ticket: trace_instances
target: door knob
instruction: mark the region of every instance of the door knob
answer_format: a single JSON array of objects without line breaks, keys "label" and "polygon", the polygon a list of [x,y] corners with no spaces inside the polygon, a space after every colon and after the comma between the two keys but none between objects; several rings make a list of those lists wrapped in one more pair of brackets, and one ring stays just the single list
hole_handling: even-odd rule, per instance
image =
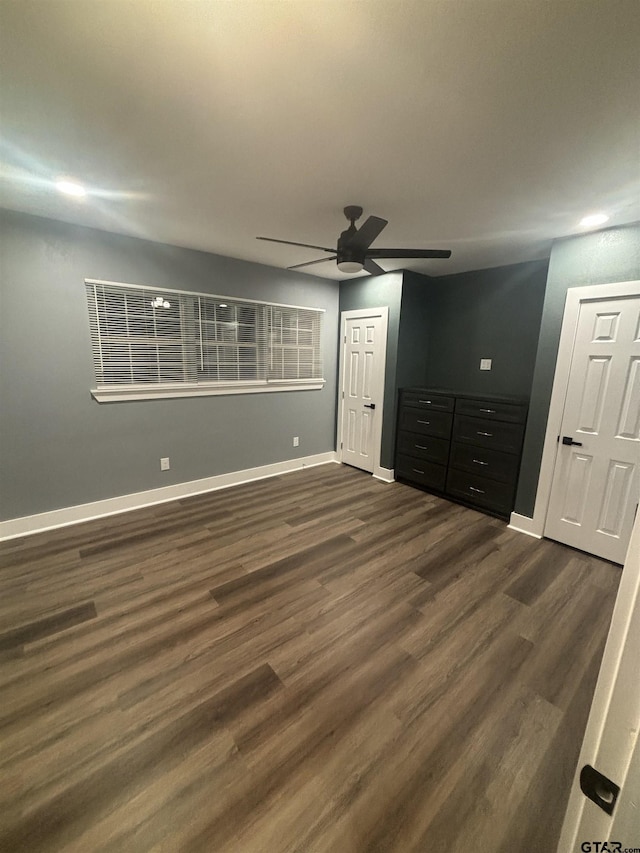
[{"label": "door knob", "polygon": [[563,436],[562,439],[562,443],[563,445],[572,446],[583,446],[581,442],[574,441],[572,437],[567,436]]},{"label": "door knob", "polygon": [[364,404],[364,407],[372,409],[374,409],[376,408],[375,404],[371,403],[373,404]]}]

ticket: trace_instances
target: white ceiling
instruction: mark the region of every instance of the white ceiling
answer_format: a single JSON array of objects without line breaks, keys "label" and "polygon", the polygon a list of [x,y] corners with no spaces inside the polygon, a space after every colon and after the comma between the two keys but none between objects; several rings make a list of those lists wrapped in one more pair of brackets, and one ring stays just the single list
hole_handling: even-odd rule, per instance
[{"label": "white ceiling", "polygon": [[[640,0],[358,0],[202,0],[41,0],[0,0],[1,143],[0,206],[282,267],[321,257],[317,251],[257,242],[257,234],[332,247],[346,223],[341,207],[354,203],[390,222],[374,246],[452,248],[450,261],[383,261],[388,270],[402,266],[435,275],[546,257],[553,238],[578,231],[577,221],[591,211],[606,210],[612,225],[640,220]],[[75,177],[92,191],[82,202],[58,194],[51,182],[62,175]],[[343,279],[333,262],[308,268],[314,274]]]}]

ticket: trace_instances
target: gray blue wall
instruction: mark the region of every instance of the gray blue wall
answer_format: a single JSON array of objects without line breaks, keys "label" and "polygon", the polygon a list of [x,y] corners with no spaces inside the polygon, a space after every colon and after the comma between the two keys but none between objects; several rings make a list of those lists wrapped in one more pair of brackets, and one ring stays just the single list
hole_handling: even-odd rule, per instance
[{"label": "gray blue wall", "polygon": [[[0,211],[0,519],[7,519],[334,450],[335,423],[338,286],[336,282],[204,253],[107,233],[8,211]],[[99,404],[88,393],[94,385],[84,284],[85,277],[251,298],[326,309],[324,348],[326,386],[323,390]],[[171,471],[159,472],[159,457],[170,456]],[[300,448],[292,448],[292,436],[300,436]]]},{"label": "gray blue wall", "polygon": [[[429,387],[449,388],[461,392],[494,395],[528,396],[531,390],[546,282],[548,261],[536,261],[434,278],[428,282],[429,302],[429,346],[426,371],[426,382]],[[491,371],[479,371],[480,358],[492,358]]]},{"label": "gray blue wall", "polygon": [[[381,463],[393,468],[397,388],[423,384],[494,394],[532,395],[515,511],[528,516],[533,511],[566,292],[569,287],[640,278],[640,223],[558,241],[553,246],[545,289],[545,261],[436,278],[400,272],[342,282],[338,299],[338,283],[310,276],[0,210],[0,519],[7,519],[334,450],[339,311],[384,306],[390,308]],[[89,395],[94,384],[83,282],[85,277],[129,282],[326,308],[324,347],[326,387],[320,391],[98,404]],[[485,373],[477,370],[480,357],[494,358],[494,370]],[[171,457],[171,471],[159,472],[159,457]],[[300,435],[300,448],[292,448],[292,435]]]},{"label": "gray blue wall", "polygon": [[640,279],[640,222],[630,225],[556,241],[552,247],[536,359],[521,470],[515,508],[516,512],[531,517],[533,513],[554,375],[567,290],[574,287]]}]

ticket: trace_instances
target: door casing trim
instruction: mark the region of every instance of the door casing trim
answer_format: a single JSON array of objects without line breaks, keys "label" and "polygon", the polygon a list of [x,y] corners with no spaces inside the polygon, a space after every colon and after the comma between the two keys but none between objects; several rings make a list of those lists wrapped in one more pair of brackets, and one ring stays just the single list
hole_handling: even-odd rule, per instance
[{"label": "door casing trim", "polygon": [[[560,432],[568,386],[572,359],[581,303],[586,302],[640,296],[640,280],[579,287],[569,288],[567,292],[546,431],[533,516],[526,532],[537,537],[543,537],[550,498],[553,476],[558,447],[557,438]],[[523,528],[517,521],[523,518],[514,519],[512,514],[511,525],[512,529]]]},{"label": "door casing trim", "polygon": [[345,348],[346,322],[350,319],[365,319],[369,317],[380,317],[382,321],[383,342],[380,400],[380,405],[376,404],[376,415],[379,409],[379,417],[376,423],[374,438],[374,464],[373,477],[388,482],[393,482],[393,475],[390,469],[380,467],[382,426],[384,410],[384,396],[388,334],[388,305],[369,309],[357,309],[342,311],[340,316],[338,391],[337,424],[336,434],[337,438],[336,455],[339,462],[343,462],[341,445],[343,441],[342,429],[343,411],[343,396],[345,380],[344,372],[345,368]]}]

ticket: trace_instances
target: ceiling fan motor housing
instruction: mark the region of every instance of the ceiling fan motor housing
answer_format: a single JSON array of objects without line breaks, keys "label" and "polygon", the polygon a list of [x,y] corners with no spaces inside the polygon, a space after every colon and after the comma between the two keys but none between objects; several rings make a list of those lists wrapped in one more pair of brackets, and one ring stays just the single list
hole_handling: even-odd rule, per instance
[{"label": "ceiling fan motor housing", "polygon": [[353,224],[341,234],[338,240],[336,253],[338,265],[348,262],[360,264],[361,268],[364,263],[365,257],[365,250],[359,247],[350,244],[351,239],[356,230]]}]

